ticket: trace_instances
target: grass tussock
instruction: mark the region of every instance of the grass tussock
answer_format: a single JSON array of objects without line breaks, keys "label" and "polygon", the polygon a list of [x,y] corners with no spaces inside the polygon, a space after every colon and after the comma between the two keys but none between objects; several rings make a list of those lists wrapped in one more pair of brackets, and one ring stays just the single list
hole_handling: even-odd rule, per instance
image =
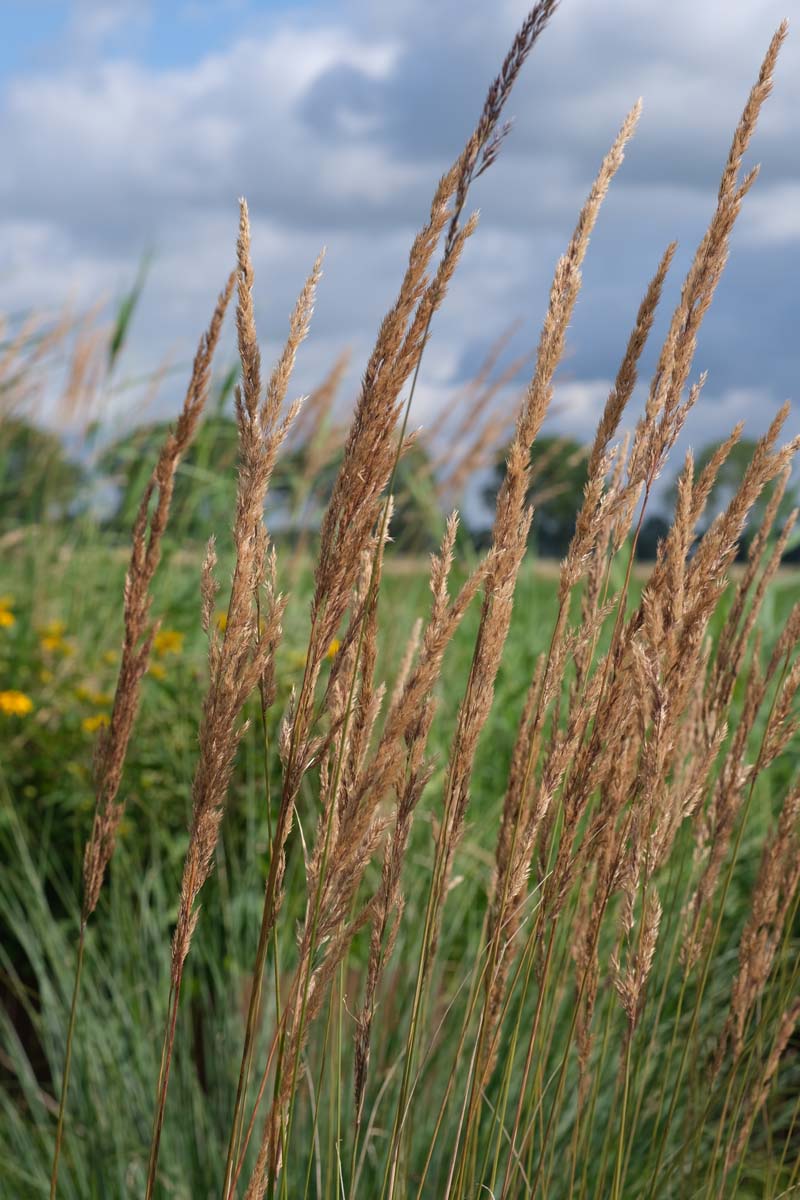
[{"label": "grass tussock", "polygon": [[[367,365],[319,536],[312,579],[281,592],[282,565],[263,516],[274,469],[297,427],[325,425],[344,365],[340,361],[309,404],[287,402],[295,356],[308,333],[323,260],[316,261],[293,310],[284,349],[265,383],[255,329],[248,207],[242,201],[236,266],[199,348],[184,407],[141,499],[124,593],[124,641],[109,724],[97,740],[94,819],[86,846],[70,1017],[52,1044],[65,1053],[58,1104],[39,1122],[52,1165],[50,1195],[88,1195],[81,1091],[69,1087],[72,1056],[82,1057],[82,987],[94,1018],[100,953],[88,938],[124,814],[124,770],[157,629],[150,602],[178,464],[200,421],[224,313],[236,287],[238,473],[231,576],[220,621],[217,555],[212,536],[200,574],[200,622],[208,641],[205,694],[198,704],[189,826],[182,866],[164,869],[176,892],[142,904],[156,919],[120,941],[130,959],[156,954],[138,1033],[152,1043],[162,1021],[160,1053],[139,1045],[153,1125],[148,1138],[133,1088],[122,1193],[267,1197],[619,1197],[790,1195],[800,1184],[796,1027],[800,1014],[796,937],[800,871],[800,787],[792,766],[800,675],[800,603],[766,639],[764,614],[798,512],[776,524],[798,440],[780,443],[785,408],[762,437],[734,495],[709,524],[702,521],[716,476],[742,433],[738,426],[700,473],[686,455],[673,522],[643,583],[632,572],[637,543],[654,487],[704,386],[693,374],[698,334],[727,261],[732,230],[757,173],[742,169],[787,27],[775,34],[734,134],[711,220],[687,270],[633,434],[620,435],[676,250],[667,246],[647,287],[588,455],[584,500],[556,580],[536,663],[508,692],[506,658],[544,617],[518,608],[531,520],[531,452],[549,408],[593,228],[641,113],[636,103],[602,162],[555,273],[529,382],[520,400],[487,553],[464,566],[456,561],[458,519],[453,513],[430,565],[427,613],[411,613],[390,669],[384,651],[393,490],[402,456],[413,446],[408,417],[431,325],[478,220],[466,214],[471,183],[495,162],[507,130],[501,117],[514,82],[557,5],[540,0],[518,33],[466,147],[440,181]],[[240,752],[255,756],[253,793],[266,844],[235,874],[225,837]],[[218,903],[226,914],[225,938],[246,947],[251,967],[229,972],[202,946]],[[475,424],[494,363],[491,355],[459,428],[475,462],[488,435]],[[286,622],[305,625],[301,665],[289,694],[281,683]],[[773,488],[742,570],[730,573],[756,501]],[[185,1126],[195,1159],[208,1139],[210,1163],[182,1178],[175,1148]],[[492,772],[499,687],[507,736],[500,776]],[[217,1005],[215,1037],[199,1065],[197,1027]],[[253,899],[236,934],[232,895]],[[109,1080],[102,1104],[126,1107]],[[194,1135],[198,1104],[215,1115]],[[225,865],[224,887],[212,888],[216,860]],[[445,667],[459,646],[458,673]]]}]

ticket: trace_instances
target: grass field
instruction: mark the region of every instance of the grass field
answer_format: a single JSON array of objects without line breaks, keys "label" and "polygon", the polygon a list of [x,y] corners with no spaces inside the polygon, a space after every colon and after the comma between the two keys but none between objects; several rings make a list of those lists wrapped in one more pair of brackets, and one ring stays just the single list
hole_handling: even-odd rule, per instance
[{"label": "grass field", "polygon": [[[1,1171],[4,1194],[23,1197],[45,1195],[73,972],[82,854],[92,809],[91,760],[95,725],[108,711],[119,655],[124,552],[89,530],[73,544],[33,529],[4,549],[0,591],[15,623],[0,630],[3,681],[31,698],[31,712],[3,718],[1,830],[4,1018]],[[198,580],[203,548],[182,546],[168,550],[158,581],[156,608],[162,624],[125,773],[126,812],[108,885],[88,938],[87,971],[73,1062],[71,1125],[60,1186],[65,1197],[123,1196],[138,1193],[144,1184],[164,1007],[169,987],[169,944],[187,835],[197,737],[197,696],[205,685],[205,646],[198,620]],[[173,1101],[162,1148],[164,1195],[215,1196],[233,1099],[269,846],[258,712],[252,708],[253,722],[241,748],[214,874],[207,888],[178,1032]],[[425,1144],[453,1060],[491,883],[494,847],[515,729],[536,657],[545,649],[557,608],[552,566],[527,562],[520,576],[512,626],[478,760],[469,821],[447,907],[418,1088],[425,1100],[414,1108],[415,1136]],[[374,1088],[368,1101],[373,1140],[380,1148],[402,1046],[403,1018],[410,1004],[422,909],[433,858],[432,822],[478,617],[474,607],[452,642],[438,688],[440,707],[430,740],[435,768],[415,828],[408,860],[405,915],[373,1045]],[[296,1137],[303,1151],[295,1161],[289,1195],[303,1194],[306,1166],[311,1170],[311,1195],[335,1195],[332,1148],[338,1108],[324,1068],[337,1034],[323,1023],[309,1049]],[[746,914],[764,833],[792,768],[781,759],[759,780],[706,1001],[708,1027],[718,1028],[724,1016],[731,959]],[[796,1148],[780,1163],[800,1066],[788,1069],[763,1124],[756,1127],[736,1195],[778,1196],[789,1180]],[[391,678],[414,620],[427,604],[428,570],[422,560],[387,562],[380,607],[382,673]],[[684,1116],[671,1135],[659,1195],[689,1195],[680,1165],[690,1153],[700,1177],[713,1151],[714,1121],[697,1137],[694,1121],[705,1100],[700,1070],[690,1078]],[[279,662],[277,715],[302,674],[309,591],[307,564],[300,564]],[[678,980],[673,971],[649,1048],[640,1045],[644,1127],[666,1069]],[[605,1136],[613,1127],[617,1070],[610,1061],[599,1094],[582,1192],[599,1196],[611,1166]],[[766,641],[780,629],[797,595],[798,577],[787,571],[771,587],[760,622]],[[547,1195],[572,1195],[560,1165],[570,1146],[572,1104],[565,1105]],[[302,853],[297,840],[290,846],[287,889],[293,920],[302,916]],[[346,1021],[357,996],[366,947],[363,938],[355,943],[344,985]],[[368,1143],[360,1166],[362,1195],[378,1194],[381,1153]],[[619,1036],[623,1013],[610,993],[595,1018],[613,1043]],[[632,1146],[630,1178],[644,1177],[652,1145],[643,1134]],[[779,1005],[794,951],[789,943],[769,1004]],[[301,797],[298,819],[313,823],[315,799],[311,789]],[[650,992],[654,1002],[669,975],[657,960]],[[445,1158],[429,1180],[429,1195],[440,1195]],[[281,947],[285,968],[294,953],[290,926]],[[352,1069],[344,1037],[345,1079]],[[697,1067],[708,1046],[697,1042]],[[542,1071],[556,1067],[555,1050]]]}]

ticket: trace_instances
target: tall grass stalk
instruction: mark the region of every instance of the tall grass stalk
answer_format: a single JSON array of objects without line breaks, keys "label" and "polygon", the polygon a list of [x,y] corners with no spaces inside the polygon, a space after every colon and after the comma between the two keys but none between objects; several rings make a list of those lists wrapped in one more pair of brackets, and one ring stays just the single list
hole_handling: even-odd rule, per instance
[{"label": "tall grass stalk", "polygon": [[[800,729],[800,603],[786,608],[779,571],[798,513],[785,514],[799,438],[780,443],[788,408],[779,410],[723,504],[715,489],[743,431],[740,423],[700,469],[688,452],[677,480],[675,512],[646,577],[636,559],[657,486],[705,384],[693,367],[699,336],[728,258],[734,226],[757,173],[743,167],[787,28],[777,30],[734,133],[709,222],[683,277],[632,432],[624,430],[676,247],[669,244],[646,287],[585,461],[585,489],[566,554],[546,592],[524,563],[539,480],[531,456],[550,407],[598,214],[640,115],[636,103],[602,162],[554,275],[528,380],[519,399],[487,550],[460,564],[455,512],[430,559],[425,617],[406,578],[401,618],[391,606],[393,512],[427,345],[477,218],[466,213],[474,182],[499,157],[506,100],[557,4],[540,0],[522,24],[463,150],[441,178],[367,362],[316,543],[310,584],[302,576],[311,532],[287,565],[291,595],[281,592],[283,547],[270,539],[267,502],[278,456],[305,447],[308,471],[292,493],[306,512],[315,465],[334,463],[327,423],[343,364],[339,359],[304,417],[287,396],[296,356],[309,331],[322,257],[301,289],[276,366],[262,379],[247,203],[240,202],[237,265],[199,348],[184,408],[159,457],[138,512],[124,595],[122,660],[108,728],[99,740],[71,1004],[42,913],[67,890],[55,877],[32,896],[33,936],[17,893],[33,870],[31,855],[0,884],[0,916],[13,938],[1,961],[54,1080],[66,1031],[48,1184],[56,1200],[61,1156],[70,1162],[70,1199],[97,1169],[100,1191],[116,1186],[83,1156],[95,1079],[112,1050],[98,1051],[98,1010],[120,1061],[133,1044],[145,1083],[131,1069],[130,1112],[115,1163],[127,1190],[214,1192],[224,1200],[381,1197],[610,1197],[738,1194],[758,1170],[768,1196],[796,1183],[795,1026],[800,1016],[795,940],[800,890],[800,795],[792,755]],[[203,411],[222,320],[234,287],[241,381],[234,394],[238,453],[229,594],[218,613],[217,546],[209,539],[199,584],[208,681],[193,752],[188,841],[159,850],[159,819],[150,823],[147,870],[127,846],[109,896],[116,927],[97,919],[98,954],[122,960],[130,872],[147,877],[135,894],[137,920],[170,885],[178,891],[169,963],[153,951],[167,903],[142,924],[140,966],[167,1005],[151,1004],[150,987],[88,986],[96,945],[85,937],[111,863],[123,814],[120,787],[133,731],[156,633],[150,600],[178,467]],[[31,1067],[14,1032],[7,1057],[21,1104],[4,1104],[15,1145],[26,1144],[20,1105],[36,1113],[45,1070]],[[453,424],[478,456],[495,435],[478,413],[498,355],[493,350]],[[160,1057],[131,1014],[164,1023]],[[758,504],[762,518],[739,568],[734,565]],[[47,1187],[46,1168],[31,1159],[28,1176]],[[164,757],[173,728],[159,719]],[[192,1159],[184,1180],[176,1146]],[[152,1110],[137,1099],[156,1085]],[[542,607],[521,612],[521,593]],[[137,1145],[149,1121],[149,1150]]]},{"label": "tall grass stalk", "polygon": [[[169,518],[176,472],[182,457],[193,438],[208,397],[212,362],[235,280],[232,274],[218,300],[209,328],[200,341],[184,403],[175,430],[169,432],[145,488],[136,517],[123,606],[124,634],[121,661],[108,731],[101,731],[96,748],[94,769],[95,807],[91,834],[83,855],[83,890],[72,1002],[66,1036],[66,1047],[50,1185],[51,1200],[57,1195],[58,1174],[83,963],[86,926],[98,903],[105,876],[115,848],[116,835],[126,807],[117,800],[125,760],[138,708],[142,679],[146,671],[157,626],[149,622],[151,603],[150,589],[160,561],[162,542]],[[139,293],[135,289],[124,319],[117,328],[119,350]],[[111,365],[116,352],[112,343]],[[143,273],[136,288],[141,290]]]}]

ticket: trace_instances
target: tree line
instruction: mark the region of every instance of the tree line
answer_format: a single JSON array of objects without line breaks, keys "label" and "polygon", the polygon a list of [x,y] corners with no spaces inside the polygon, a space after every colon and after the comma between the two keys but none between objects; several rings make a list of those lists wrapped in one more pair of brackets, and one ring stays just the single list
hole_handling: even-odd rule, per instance
[{"label": "tree line", "polygon": [[[110,531],[128,532],[167,424],[159,421],[141,425],[112,441],[88,463],[73,458],[58,435],[19,417],[7,417],[0,425],[0,522],[5,529],[46,520],[69,520],[88,515]],[[220,407],[202,426],[176,478],[173,506],[174,528],[186,539],[203,538],[227,528],[235,486],[237,445],[236,426]],[[535,506],[531,540],[533,551],[543,557],[562,557],[569,543],[586,481],[587,448],[572,437],[553,434],[539,437],[533,448],[529,500]],[[289,446],[277,465],[270,498],[273,534],[288,539],[314,534],[338,469],[341,442],[326,431],[327,448],[320,445],[319,430]],[[403,551],[419,553],[436,546],[445,513],[436,480],[435,457],[423,440],[417,440],[401,459],[395,481],[394,542]],[[506,468],[503,450],[468,497],[460,496],[464,529],[478,547],[488,533],[476,511],[482,502],[490,512]],[[754,450],[754,442],[744,438],[734,446],[718,474],[708,501],[706,523],[722,510],[735,491]],[[642,525],[636,553],[643,559],[653,559],[674,510],[677,483],[669,480]],[[772,485],[763,492],[753,512],[740,551],[743,555],[773,492]],[[790,481],[778,510],[778,526],[798,502],[798,486]],[[720,444],[711,441],[695,454],[696,472],[701,472]],[[785,558],[800,561],[800,547],[792,546]]]}]

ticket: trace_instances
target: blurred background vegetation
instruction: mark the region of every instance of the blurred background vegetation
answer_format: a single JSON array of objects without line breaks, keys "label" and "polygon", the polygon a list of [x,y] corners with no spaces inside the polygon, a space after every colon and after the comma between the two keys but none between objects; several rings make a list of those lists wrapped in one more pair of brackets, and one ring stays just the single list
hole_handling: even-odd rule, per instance
[{"label": "blurred background vegetation", "polygon": [[[169,417],[149,418],[149,411],[178,412],[181,375],[176,369],[129,381],[120,369],[126,340],[144,284],[146,262],[129,293],[123,297],[110,324],[104,325],[96,313],[46,322],[19,318],[0,326],[0,532],[44,523],[73,528],[77,522],[89,523],[100,532],[127,538],[143,488],[169,426]],[[518,394],[525,385],[525,360],[502,361],[512,330],[499,336],[473,380],[466,382],[448,406],[420,431],[399,465],[393,531],[395,546],[408,553],[430,552],[439,543],[445,515],[455,506],[461,511],[462,537],[478,548],[486,545],[496,493],[505,472],[505,446]],[[310,548],[338,468],[352,400],[340,392],[347,355],[343,355],[309,399],[278,465],[268,500],[267,521],[274,539]],[[177,474],[170,536],[181,541],[223,534],[230,522],[236,483],[236,429],[232,408],[238,370],[232,367],[216,378],[209,411]],[[533,449],[530,499],[535,508],[530,550],[541,559],[561,559],[568,546],[586,479],[587,447],[571,436],[550,432],[539,437]],[[641,560],[652,561],[674,508],[678,463],[673,479],[665,481],[644,523],[636,551]],[[756,445],[745,437],[733,449],[714,483],[706,519],[725,508]],[[698,471],[710,460],[719,443],[714,441],[694,451]],[[789,484],[777,522],[798,503],[797,484]],[[771,494],[771,486],[760,497],[750,526],[755,529]],[[800,560],[800,547],[794,544],[787,550],[787,562]]]}]

